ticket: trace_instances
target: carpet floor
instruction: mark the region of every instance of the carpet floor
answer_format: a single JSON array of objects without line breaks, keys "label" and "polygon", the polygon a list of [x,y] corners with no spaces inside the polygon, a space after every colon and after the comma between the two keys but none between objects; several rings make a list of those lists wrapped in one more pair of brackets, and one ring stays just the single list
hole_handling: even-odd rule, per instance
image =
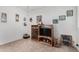
[{"label": "carpet floor", "polygon": [[19,40],[12,42],[2,45],[0,45],[0,52],[76,52],[78,51],[74,48],[65,46],[61,46],[60,48],[52,47],[51,46],[46,44],[46,43],[32,40],[30,39],[23,39]]}]

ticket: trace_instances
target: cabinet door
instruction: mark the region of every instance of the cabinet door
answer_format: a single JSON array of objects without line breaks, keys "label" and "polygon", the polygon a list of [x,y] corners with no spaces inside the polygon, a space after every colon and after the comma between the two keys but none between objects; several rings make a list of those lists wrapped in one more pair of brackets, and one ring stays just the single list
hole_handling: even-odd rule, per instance
[{"label": "cabinet door", "polygon": [[32,39],[38,39],[38,29],[33,29],[32,27]]}]

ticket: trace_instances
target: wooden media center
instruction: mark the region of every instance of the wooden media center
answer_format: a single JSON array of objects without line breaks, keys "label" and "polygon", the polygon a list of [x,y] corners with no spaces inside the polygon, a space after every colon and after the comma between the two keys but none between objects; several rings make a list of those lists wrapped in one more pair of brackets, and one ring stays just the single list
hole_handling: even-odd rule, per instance
[{"label": "wooden media center", "polygon": [[31,28],[32,33],[31,34],[31,39],[39,41],[43,41],[50,44],[50,45],[54,46],[54,30],[53,25],[32,25]]}]

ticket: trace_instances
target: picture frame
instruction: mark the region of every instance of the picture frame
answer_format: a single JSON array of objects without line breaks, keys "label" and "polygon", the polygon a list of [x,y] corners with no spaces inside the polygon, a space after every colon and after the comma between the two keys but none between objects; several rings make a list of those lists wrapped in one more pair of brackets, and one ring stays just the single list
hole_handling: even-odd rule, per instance
[{"label": "picture frame", "polygon": [[25,16],[23,20],[26,21],[26,17]]},{"label": "picture frame", "polygon": [[7,21],[7,13],[2,12],[1,15],[1,21],[2,23],[6,23]]},{"label": "picture frame", "polygon": [[42,22],[42,15],[38,15],[40,16],[36,16],[37,20],[37,23]]},{"label": "picture frame", "polygon": [[26,22],[24,22],[24,26],[27,26]]},{"label": "picture frame", "polygon": [[58,19],[53,19],[53,24],[58,24]]},{"label": "picture frame", "polygon": [[19,22],[19,14],[16,14],[16,22]]},{"label": "picture frame", "polygon": [[67,17],[72,16],[73,16],[73,10],[67,10],[66,14],[67,12]]},{"label": "picture frame", "polygon": [[60,15],[59,18],[59,20],[66,20],[66,16],[64,15]]},{"label": "picture frame", "polygon": [[30,21],[31,23],[33,20],[31,16]]}]

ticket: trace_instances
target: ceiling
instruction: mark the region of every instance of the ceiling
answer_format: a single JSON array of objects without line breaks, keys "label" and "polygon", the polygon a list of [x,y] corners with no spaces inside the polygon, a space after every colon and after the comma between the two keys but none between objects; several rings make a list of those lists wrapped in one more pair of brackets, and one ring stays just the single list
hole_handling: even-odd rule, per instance
[{"label": "ceiling", "polygon": [[43,7],[41,6],[29,6],[27,7],[31,10],[37,9]]},{"label": "ceiling", "polygon": [[43,7],[41,6],[17,6],[20,8],[26,11],[29,11],[37,9]]}]

